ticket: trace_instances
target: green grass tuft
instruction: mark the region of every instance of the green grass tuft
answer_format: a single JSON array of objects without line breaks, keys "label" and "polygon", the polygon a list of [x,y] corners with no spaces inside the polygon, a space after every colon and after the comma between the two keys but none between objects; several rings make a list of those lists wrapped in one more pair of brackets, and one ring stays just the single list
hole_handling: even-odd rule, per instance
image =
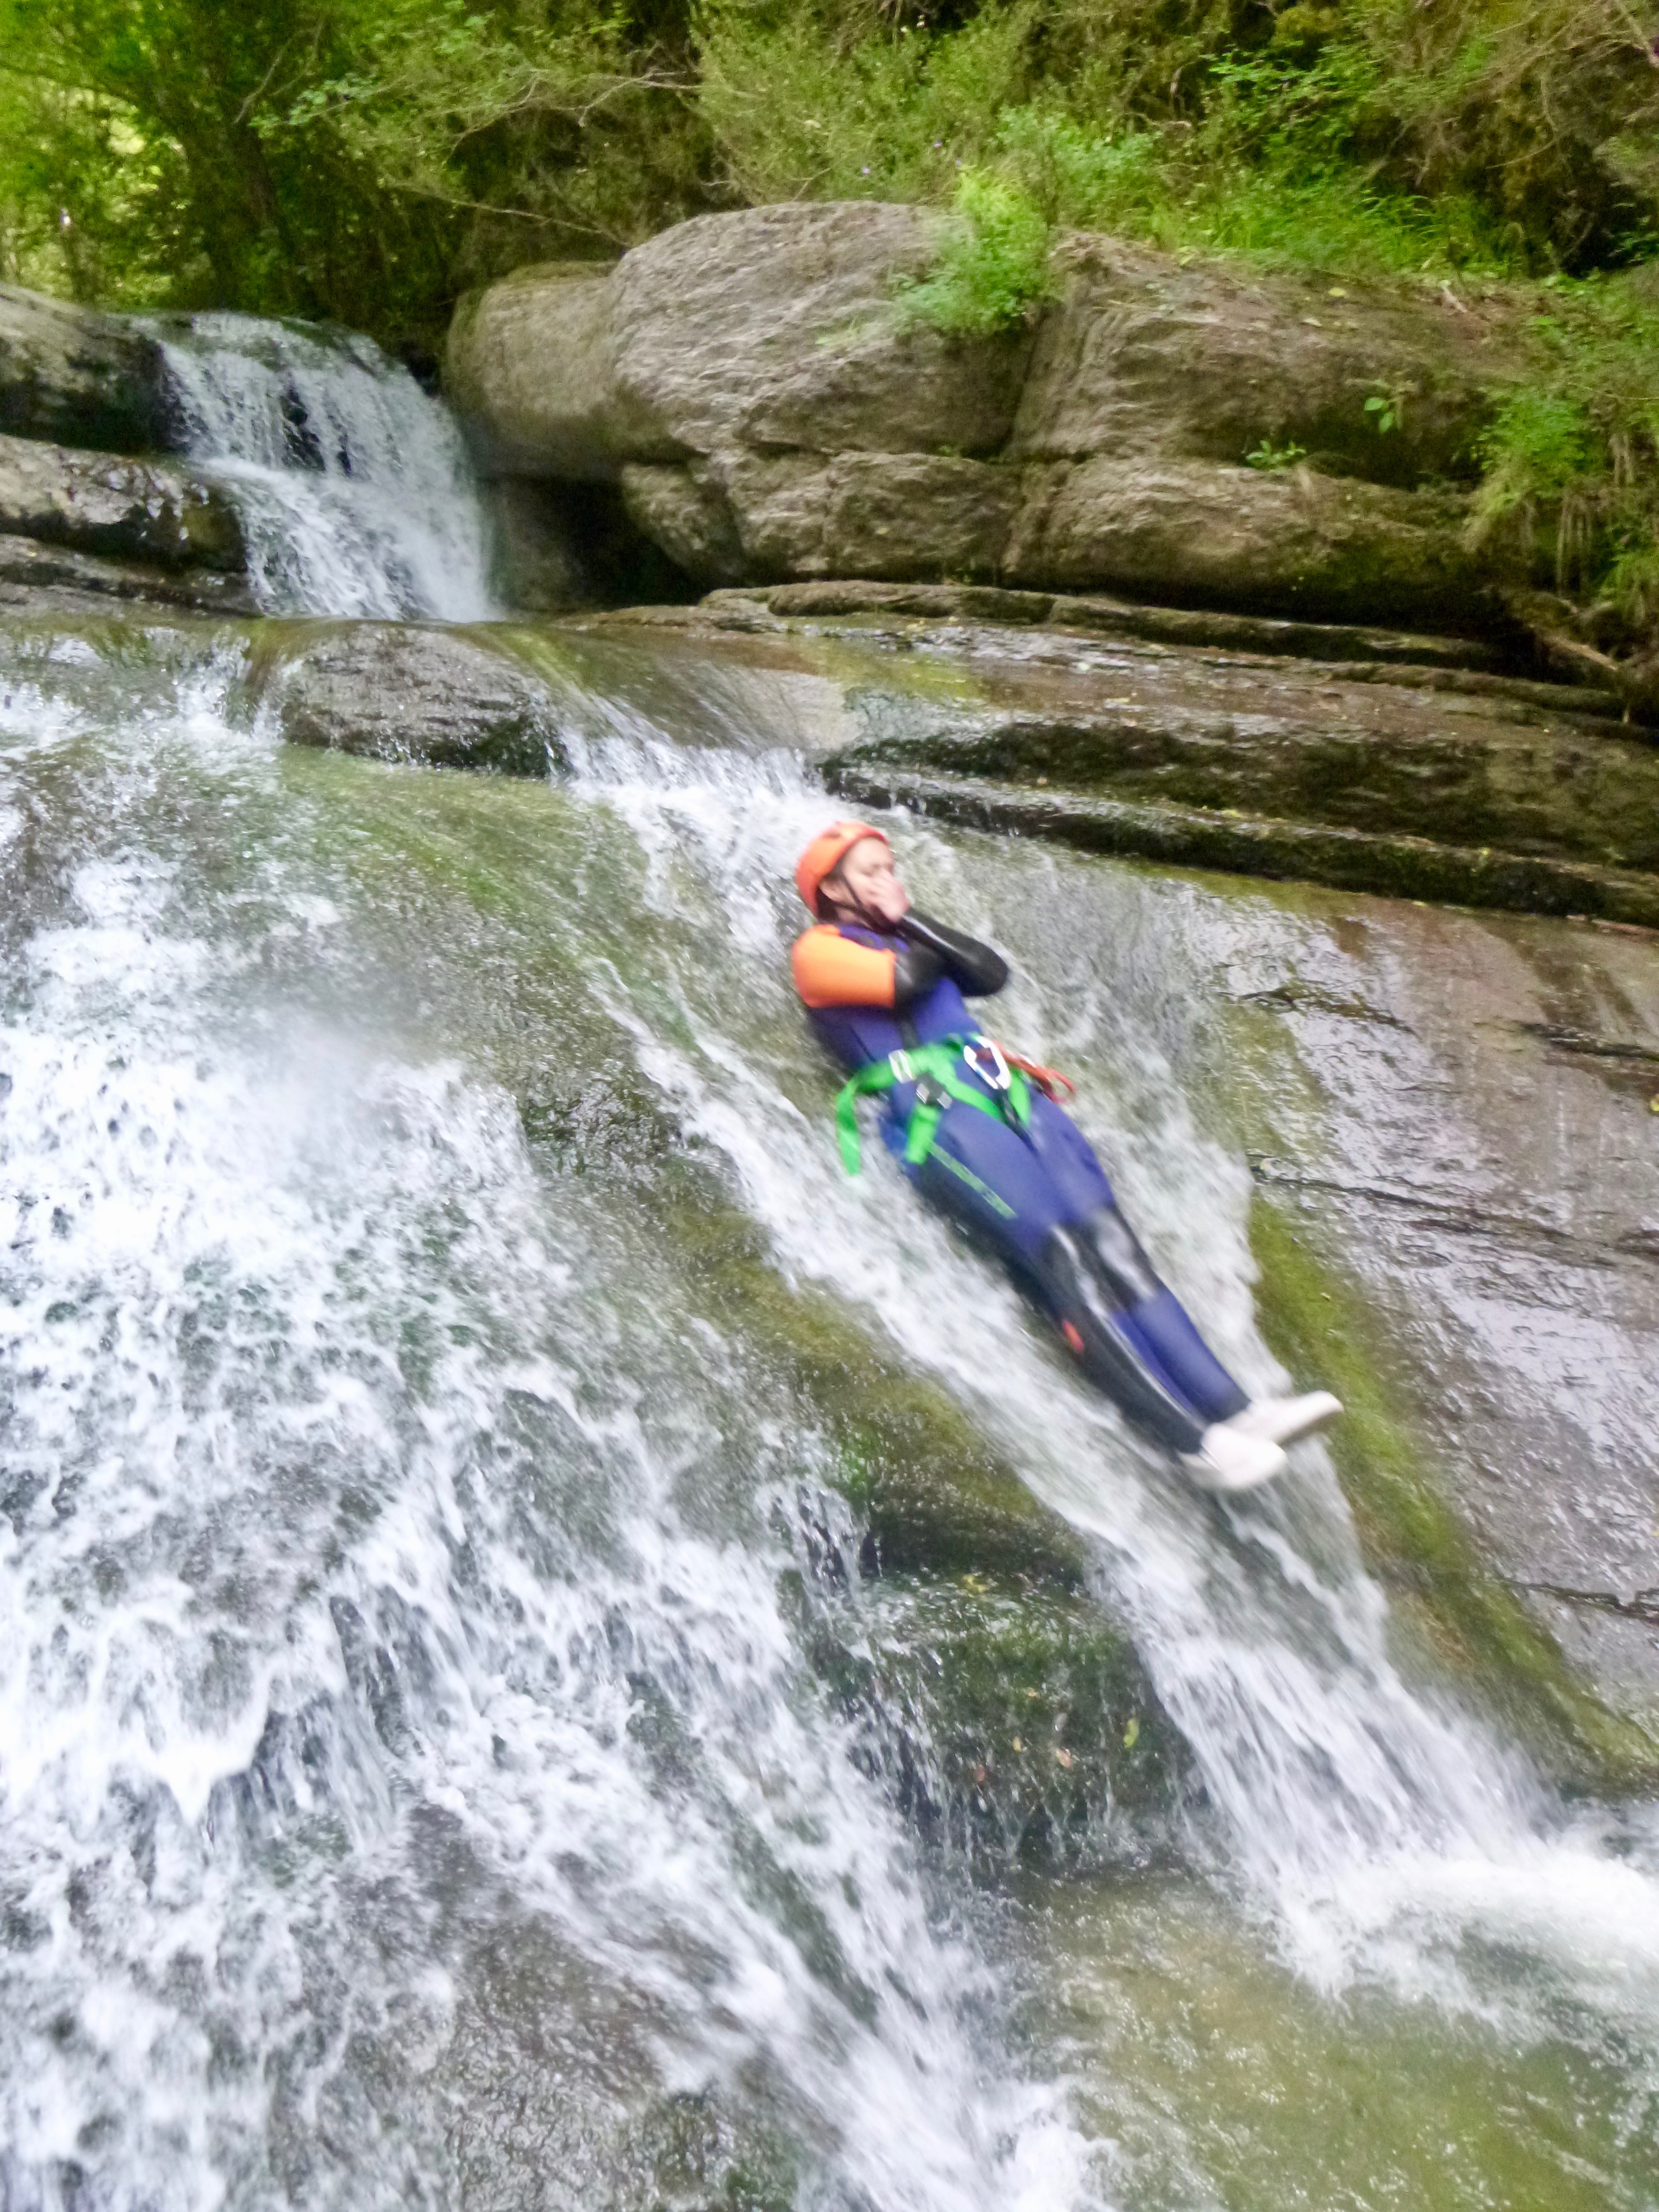
[{"label": "green grass tuft", "polygon": [[896,297],[900,323],[921,322],[946,333],[987,334],[1028,321],[1054,288],[1050,263],[1052,228],[1040,209],[1019,186],[988,171],[965,170],[957,191],[951,220],[928,276],[902,287]]}]

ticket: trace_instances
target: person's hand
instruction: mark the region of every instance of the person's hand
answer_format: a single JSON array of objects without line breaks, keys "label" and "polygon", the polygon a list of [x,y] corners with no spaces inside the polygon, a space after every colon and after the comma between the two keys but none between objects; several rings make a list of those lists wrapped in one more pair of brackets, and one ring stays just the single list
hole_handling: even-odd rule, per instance
[{"label": "person's hand", "polygon": [[895,927],[902,920],[911,903],[908,894],[895,876],[889,875],[871,884],[866,890],[864,902],[867,910],[877,919],[890,927]]}]

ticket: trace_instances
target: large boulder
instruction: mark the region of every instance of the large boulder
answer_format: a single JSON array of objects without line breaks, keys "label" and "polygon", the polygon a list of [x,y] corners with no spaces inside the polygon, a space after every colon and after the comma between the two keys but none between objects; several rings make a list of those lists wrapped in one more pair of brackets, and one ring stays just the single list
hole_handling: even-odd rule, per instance
[{"label": "large boulder", "polygon": [[450,336],[447,386],[489,467],[521,477],[618,479],[630,520],[689,576],[707,586],[843,576],[894,580],[976,577],[1054,590],[1115,589],[1307,616],[1480,619],[1505,575],[1500,554],[1468,550],[1463,477],[1516,344],[1505,313],[1431,294],[1244,274],[1218,260],[1181,260],[1109,239],[1072,237],[1060,250],[1060,292],[1029,331],[951,337],[905,319],[895,292],[931,264],[941,218],[918,208],[857,203],[774,207],[694,220],[630,252],[609,272],[565,264],[525,270],[463,303]]},{"label": "large boulder", "polygon": [[120,453],[161,450],[168,444],[169,399],[161,345],[129,319],[86,309],[12,286],[0,285],[0,433]]},{"label": "large boulder", "polygon": [[246,562],[240,523],[231,503],[216,489],[179,467],[72,449],[30,439],[0,436],[0,533],[11,533],[95,555],[139,560],[172,569],[200,566],[228,574],[240,573]]},{"label": "large boulder", "polygon": [[692,220],[631,251],[609,275],[566,263],[525,270],[463,302],[450,331],[446,386],[489,465],[557,477],[616,474],[627,462],[674,462],[741,449],[986,453],[1000,449],[1012,431],[1030,340],[1024,331],[983,338],[948,337],[922,326],[901,327],[891,312],[895,283],[924,272],[933,252],[939,219],[912,207],[861,202],[765,208]]},{"label": "large boulder", "polygon": [[254,655],[250,672],[252,694],[286,741],[402,763],[487,769],[539,777],[563,761],[552,698],[526,667],[465,631],[406,623],[358,623],[270,627]]},{"label": "large boulder", "polygon": [[1476,604],[1492,572],[1467,547],[1462,499],[1449,491],[1410,491],[1317,473],[1310,467],[1270,471],[1140,455],[1131,447],[1121,454],[1032,466],[1023,471],[1024,497],[1005,555],[1006,574],[1024,584],[1064,590],[1102,586],[1131,589],[1158,598],[1370,622],[1440,614]]},{"label": "large boulder", "polygon": [[1514,368],[1515,332],[1507,311],[1471,308],[1443,292],[1411,295],[1284,273],[1249,276],[1221,261],[1174,258],[1113,239],[1083,235],[1066,241],[1061,295],[1042,318],[1008,453],[1020,461],[1063,461],[1096,454],[1122,461],[1158,456],[1238,465],[1254,451],[1299,447],[1315,469],[1399,486],[1474,473],[1473,444],[1490,411],[1490,387]]}]

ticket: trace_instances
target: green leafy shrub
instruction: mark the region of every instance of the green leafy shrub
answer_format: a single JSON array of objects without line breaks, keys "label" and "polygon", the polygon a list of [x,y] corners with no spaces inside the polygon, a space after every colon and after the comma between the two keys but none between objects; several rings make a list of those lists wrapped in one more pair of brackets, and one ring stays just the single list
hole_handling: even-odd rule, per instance
[{"label": "green leafy shrub", "polygon": [[1527,383],[1504,396],[1482,442],[1483,476],[1473,526],[1478,538],[1504,529],[1517,532],[1538,565],[1548,568],[1557,586],[1621,603],[1632,621],[1651,621],[1656,561],[1659,555],[1659,305],[1650,305],[1630,279],[1553,285],[1549,310],[1535,322],[1534,374]]},{"label": "green leafy shrub", "polygon": [[905,285],[896,295],[900,321],[921,321],[947,332],[986,334],[1026,320],[1053,289],[1050,265],[1051,226],[1036,204],[1015,185],[988,172],[971,168],[962,174],[949,226],[927,278]]}]

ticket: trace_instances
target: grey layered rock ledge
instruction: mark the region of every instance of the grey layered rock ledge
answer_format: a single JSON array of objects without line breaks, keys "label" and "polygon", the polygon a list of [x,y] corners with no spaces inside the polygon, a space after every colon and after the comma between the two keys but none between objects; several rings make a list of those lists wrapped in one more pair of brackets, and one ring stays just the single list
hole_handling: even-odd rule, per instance
[{"label": "grey layered rock ledge", "polygon": [[[1517,331],[1498,309],[1175,259],[1109,239],[1076,237],[1064,249],[1062,295],[1028,328],[988,337],[946,337],[895,313],[895,288],[930,265],[943,218],[915,208],[855,203],[769,208],[696,219],[635,248],[611,270],[568,263],[525,270],[463,302],[450,333],[447,385],[487,469],[501,477],[618,482],[635,524],[694,580],[715,585],[860,575],[874,579],[983,578],[1040,589],[1121,589],[1158,598],[1316,617],[1477,625],[1512,577],[1502,551],[1470,546],[1466,479],[1494,387],[1519,374]],[[1300,465],[1258,470],[1244,457],[1268,446]]]},{"label": "grey layered rock ledge", "polygon": [[266,623],[248,667],[251,694],[288,742],[394,763],[490,769],[514,775],[541,776],[563,761],[550,696],[526,666],[466,630],[388,623]]},{"label": "grey layered rock ledge", "polygon": [[110,560],[20,535],[0,535],[0,609],[42,617],[108,615],[117,609],[181,611],[248,617],[258,614],[258,604],[245,576],[201,568],[165,568],[137,562]]},{"label": "grey layered rock ledge", "polygon": [[[858,805],[898,805],[965,824],[1101,853],[1485,908],[1589,917],[1650,930],[1659,918],[1659,750],[1616,720],[1616,702],[1482,667],[1479,646],[1399,633],[1188,613],[993,587],[879,585],[866,581],[716,592],[699,606],[621,611],[580,618],[571,628],[617,639],[668,632],[684,653],[750,652],[760,666],[820,670],[842,712],[795,710],[794,732],[836,797]],[[847,672],[860,656],[873,672],[858,682]]]},{"label": "grey layered rock ledge", "polygon": [[231,503],[210,483],[173,465],[74,449],[30,439],[0,436],[0,534],[12,534],[100,556],[138,560],[171,569],[200,567],[226,574],[240,574],[246,564],[241,525]]},{"label": "grey layered rock ledge", "polygon": [[121,453],[162,451],[171,443],[171,408],[161,344],[128,318],[102,313],[11,286],[0,285],[0,434]]}]

